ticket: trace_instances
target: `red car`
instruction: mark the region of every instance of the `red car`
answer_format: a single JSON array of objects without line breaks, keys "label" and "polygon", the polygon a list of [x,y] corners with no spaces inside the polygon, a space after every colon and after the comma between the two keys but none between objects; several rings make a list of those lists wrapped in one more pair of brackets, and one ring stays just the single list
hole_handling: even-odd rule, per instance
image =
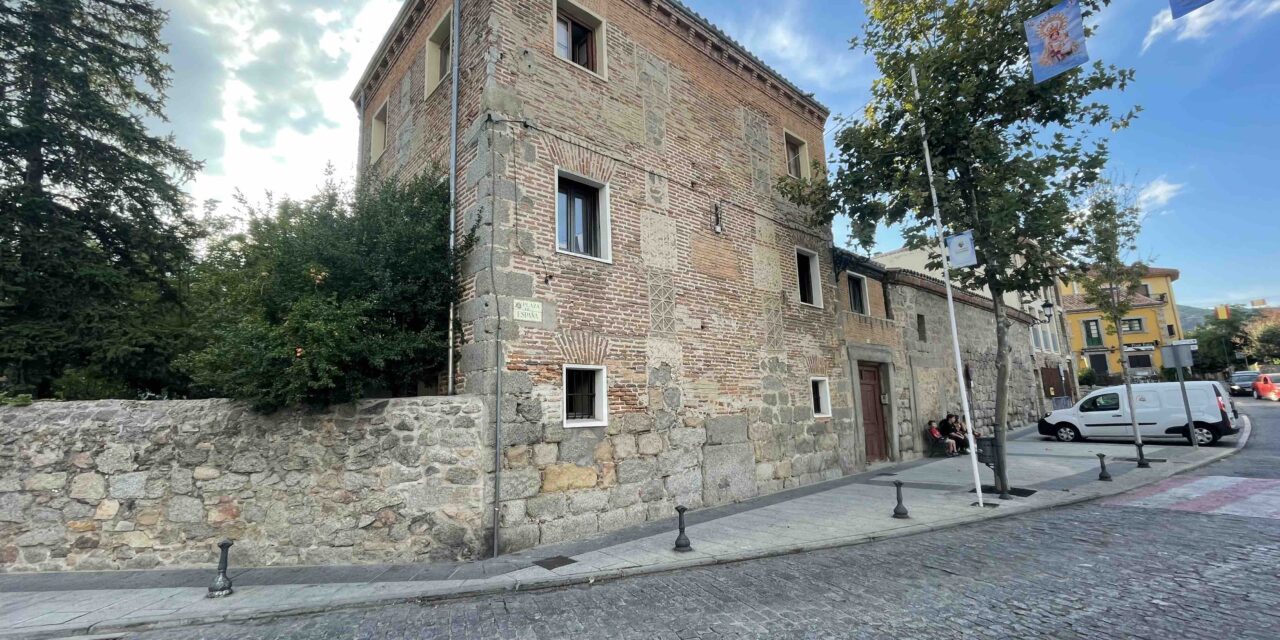
[{"label": "red car", "polygon": [[1267,399],[1280,401],[1280,373],[1264,373],[1257,378],[1253,384],[1253,395],[1255,399]]}]

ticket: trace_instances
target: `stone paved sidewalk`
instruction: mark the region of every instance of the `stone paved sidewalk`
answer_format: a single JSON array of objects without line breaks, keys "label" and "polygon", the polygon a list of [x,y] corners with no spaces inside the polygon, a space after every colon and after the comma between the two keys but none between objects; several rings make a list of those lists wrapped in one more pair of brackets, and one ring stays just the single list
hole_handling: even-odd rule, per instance
[{"label": "stone paved sidewalk", "polygon": [[[846,545],[921,532],[1117,494],[1221,459],[1242,447],[1250,434],[1249,429],[1217,446],[1196,451],[1179,444],[1148,446],[1148,457],[1167,459],[1141,471],[1131,463],[1113,459],[1109,466],[1114,482],[1098,482],[1097,453],[1106,453],[1109,459],[1133,456],[1133,445],[1094,442],[1058,444],[1024,431],[1009,443],[1012,484],[1035,493],[1006,503],[989,496],[989,508],[974,507],[970,466],[966,457],[915,461],[738,504],[689,512],[689,533],[694,551],[674,553],[674,519],[587,540],[542,547],[492,560],[458,564],[267,568],[233,570],[236,594],[212,601],[203,597],[214,572],[201,570],[0,575],[0,638],[57,638],[142,628],[162,628],[209,622],[306,613],[398,601],[440,599],[502,591],[536,589]],[[910,519],[893,519],[894,480],[902,480]],[[990,473],[983,467],[983,480],[990,482]]]}]

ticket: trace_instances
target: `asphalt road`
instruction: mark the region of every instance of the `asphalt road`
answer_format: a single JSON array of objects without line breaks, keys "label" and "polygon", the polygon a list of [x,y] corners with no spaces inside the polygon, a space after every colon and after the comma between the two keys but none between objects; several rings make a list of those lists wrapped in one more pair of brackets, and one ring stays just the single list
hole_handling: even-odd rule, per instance
[{"label": "asphalt road", "polygon": [[878,543],[614,581],[580,587],[420,605],[405,604],[259,622],[179,629],[128,636],[140,640],[347,638],[356,639],[463,638],[1029,638],[1210,638],[1215,639],[1280,638],[1280,500],[1266,497],[1280,477],[1280,403],[1238,399],[1255,428],[1247,449],[1233,457],[1167,482],[1213,484],[1222,488],[1189,502],[1174,489],[1150,495],[1153,491]]}]

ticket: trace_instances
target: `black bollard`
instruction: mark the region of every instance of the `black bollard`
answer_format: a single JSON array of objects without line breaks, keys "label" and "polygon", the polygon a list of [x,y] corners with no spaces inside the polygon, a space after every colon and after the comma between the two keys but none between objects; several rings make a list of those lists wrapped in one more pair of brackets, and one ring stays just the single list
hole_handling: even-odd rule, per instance
[{"label": "black bollard", "polygon": [[897,503],[893,511],[893,518],[900,519],[905,519],[909,518],[908,510],[903,503],[903,494],[902,489],[903,485],[902,481],[895,480],[894,484],[896,488]]},{"label": "black bollard", "polygon": [[1100,468],[1099,481],[1112,481],[1112,477],[1106,468],[1105,459],[1105,454],[1101,453],[1097,453],[1100,463]]},{"label": "black bollard", "polygon": [[693,551],[690,542],[685,530],[685,513],[688,509],[684,506],[677,506],[676,509],[678,513],[678,525],[679,531],[678,536],[675,542],[674,551],[679,552],[686,552]]},{"label": "black bollard", "polygon": [[217,575],[208,590],[207,598],[218,598],[228,596],[233,594],[232,583],[227,574],[229,553],[229,549],[234,543],[229,540],[225,540],[217,544],[220,549],[220,554]]},{"label": "black bollard", "polygon": [[1146,459],[1143,452],[1144,445],[1139,442],[1136,446],[1138,451],[1138,455],[1137,468],[1150,468],[1150,463]]}]

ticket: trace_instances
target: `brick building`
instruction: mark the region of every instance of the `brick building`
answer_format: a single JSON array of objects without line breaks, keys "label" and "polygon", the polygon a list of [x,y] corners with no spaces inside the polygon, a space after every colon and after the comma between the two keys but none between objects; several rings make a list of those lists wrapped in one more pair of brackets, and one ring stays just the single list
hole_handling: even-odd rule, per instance
[{"label": "brick building", "polygon": [[[457,199],[460,229],[478,220],[481,240],[464,273],[469,288],[457,315],[463,325],[457,379],[462,391],[501,398],[500,422],[487,431],[491,445],[498,430],[497,501],[503,549],[523,548],[671,516],[676,503],[692,507],[729,502],[840,476],[866,464],[848,371],[840,352],[830,230],[812,228],[803,212],[781,200],[774,189],[778,176],[809,173],[811,160],[821,160],[826,109],[683,5],[671,0],[483,0],[463,2],[458,38],[452,38],[451,2],[409,0],[352,96],[362,117],[361,166],[370,175],[394,175],[448,162],[452,47],[459,54]],[[492,467],[487,489],[491,503],[495,485]]]}]

